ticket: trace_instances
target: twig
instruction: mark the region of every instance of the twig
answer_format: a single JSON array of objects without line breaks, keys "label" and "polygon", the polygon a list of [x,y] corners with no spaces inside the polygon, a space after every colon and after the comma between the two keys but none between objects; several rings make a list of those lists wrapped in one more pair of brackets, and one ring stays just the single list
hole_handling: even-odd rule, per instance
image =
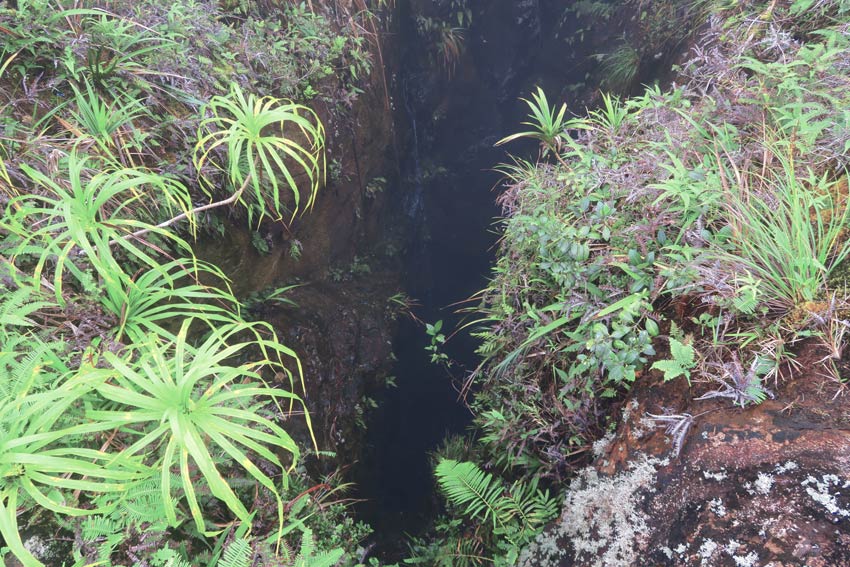
[{"label": "twig", "polygon": [[251,180],[252,175],[249,173],[246,177],[241,187],[234,193],[226,199],[197,207],[187,212],[182,213],[168,220],[162,222],[152,227],[141,229],[132,233],[128,234],[123,237],[125,240],[137,238],[154,230],[170,226],[175,223],[201,212],[234,203],[241,197]]},{"label": "twig", "polygon": [[[28,276],[14,264],[13,261],[2,255],[0,255],[0,263],[6,264],[18,275],[26,277]],[[41,277],[41,284],[46,288],[51,291],[55,291],[54,286],[47,281],[45,277]]]}]

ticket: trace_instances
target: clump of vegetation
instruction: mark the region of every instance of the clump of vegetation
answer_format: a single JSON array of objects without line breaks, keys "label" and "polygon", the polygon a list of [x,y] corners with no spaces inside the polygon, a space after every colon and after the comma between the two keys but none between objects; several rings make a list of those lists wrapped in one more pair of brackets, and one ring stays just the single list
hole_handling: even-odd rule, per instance
[{"label": "clump of vegetation", "polygon": [[[521,542],[496,529],[481,537],[489,522],[498,517],[496,502],[512,493],[501,478],[518,479],[527,486],[563,481],[593,459],[593,442],[610,430],[613,403],[638,382],[684,380],[693,400],[710,400],[725,407],[759,404],[795,380],[815,378],[845,394],[850,371],[845,345],[850,307],[844,276],[850,252],[848,241],[848,92],[844,78],[850,55],[845,1],[652,2],[580,2],[573,9],[605,19],[615,18],[624,7],[638,8],[637,25],[644,50],[626,43],[602,65],[608,88],[628,92],[651,50],[663,59],[693,32],[702,34],[688,61],[678,69],[680,83],[663,90],[656,85],[627,100],[603,92],[600,106],[581,117],[567,114],[566,105],[550,104],[541,88],[525,101],[531,112],[521,131],[502,140],[501,144],[528,137],[541,143],[536,162],[517,160],[504,168],[507,188],[501,197],[503,237],[490,285],[481,292],[476,324],[483,362],[467,384],[478,435],[473,447],[447,447],[435,473],[455,514],[438,522],[439,536],[453,551],[420,545],[415,551],[432,559],[454,554],[465,565],[513,562]],[[614,510],[610,487],[584,469],[567,498],[563,520],[519,560],[559,562],[571,545],[575,561],[628,565],[647,527],[632,507]],[[672,439],[671,455],[678,459],[693,424],[705,413],[665,412],[647,416],[666,428]],[[654,478],[656,462],[642,463],[610,481],[626,486],[625,501]],[[586,503],[610,513],[612,526],[587,515]],[[796,358],[803,353],[810,367],[802,376]],[[682,15],[694,16],[692,27],[676,25]]]},{"label": "clump of vegetation", "polygon": [[795,356],[802,348],[824,353],[820,363],[839,391],[845,388],[844,332],[849,305],[843,283],[833,278],[850,251],[844,235],[848,224],[846,94],[842,71],[850,58],[850,44],[843,30],[847,11],[841,2],[822,2],[807,12],[803,2],[712,2],[691,6],[712,16],[690,61],[681,68],[682,86],[648,88],[642,95],[624,101],[606,94],[599,109],[567,122],[540,93],[535,94],[530,128],[516,136],[538,138],[548,151],[537,163],[518,162],[506,168],[508,187],[502,197],[504,237],[491,285],[482,293],[480,351],[485,360],[474,381],[476,421],[489,452],[485,462],[514,473],[561,479],[590,456],[590,443],[603,434],[609,405],[652,366],[670,379],[688,379],[696,397],[723,399],[742,406],[762,401],[795,375]]},{"label": "clump of vegetation", "polygon": [[239,4],[240,13],[226,12],[215,2],[54,2],[22,0],[0,13],[0,90],[3,137],[0,141],[0,373],[2,480],[0,484],[0,532],[8,552],[28,567],[42,565],[28,534],[35,529],[54,531],[75,544],[64,550],[67,564],[189,565],[234,566],[254,563],[290,565],[355,565],[353,550],[369,529],[346,518],[338,480],[312,481],[304,468],[305,454],[317,454],[309,412],[298,392],[305,389],[301,363],[271,325],[251,318],[219,269],[196,258],[189,240],[220,210],[236,210],[254,224],[266,217],[289,224],[310,207],[324,180],[325,129],[308,102],[317,98],[343,109],[358,94],[358,78],[370,73],[371,63],[365,35],[354,29],[367,14],[339,14],[339,26],[328,5]]},{"label": "clump of vegetation", "polygon": [[435,518],[427,538],[413,538],[410,544],[410,558],[405,560],[405,564],[445,567],[467,567],[489,565],[515,565],[521,548],[532,541],[557,514],[558,500],[547,490],[539,488],[539,481],[518,479],[508,483],[494,474],[484,471],[474,461],[480,458],[477,444],[472,437],[449,436],[432,455],[436,483],[448,504],[448,514]]},{"label": "clump of vegetation", "polygon": [[433,8],[435,13],[431,15],[417,15],[416,20],[416,26],[418,35],[426,46],[431,63],[443,69],[450,79],[465,49],[464,36],[472,21],[472,12],[467,4],[467,0],[446,0],[441,2],[436,2]]},{"label": "clump of vegetation", "polygon": [[600,71],[603,77],[602,83],[605,87],[616,92],[626,92],[631,88],[639,74],[642,58],[642,54],[629,43],[625,42],[602,57]]},{"label": "clump of vegetation", "polygon": [[594,56],[599,61],[598,80],[605,89],[622,94],[630,94],[637,85],[639,77],[653,74],[650,70],[676,56],[706,21],[709,15],[734,6],[735,2],[728,0],[696,0],[685,2],[670,0],[653,1],[639,0],[584,0],[574,3],[566,12],[587,20],[593,26],[618,24],[626,30],[618,44],[611,50]]}]

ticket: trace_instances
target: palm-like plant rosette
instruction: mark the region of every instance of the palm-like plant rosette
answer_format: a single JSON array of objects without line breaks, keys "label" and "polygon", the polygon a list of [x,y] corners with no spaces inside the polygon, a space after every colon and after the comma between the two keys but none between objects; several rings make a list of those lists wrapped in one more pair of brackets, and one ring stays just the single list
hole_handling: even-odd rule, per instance
[{"label": "palm-like plant rosette", "polygon": [[[139,360],[131,364],[126,358],[107,353],[103,355],[111,367],[95,390],[107,401],[117,405],[116,409],[89,411],[88,418],[141,436],[121,453],[129,458],[142,453],[156,454],[167,521],[177,525],[177,510],[171,487],[172,468],[177,460],[184,497],[198,529],[205,533],[206,527],[197,493],[195,471],[199,473],[212,495],[222,501],[238,519],[249,523],[251,514],[230,486],[218,464],[218,454],[225,455],[277,498],[280,526],[284,522],[278,484],[252,461],[249,455],[261,458],[281,471],[281,483],[286,487],[286,475],[297,463],[300,451],[294,440],[271,419],[261,415],[263,404],[283,399],[303,406],[301,399],[291,391],[268,386],[259,372],[263,368],[270,368],[289,377],[290,386],[294,386],[293,376],[281,363],[283,357],[295,357],[294,352],[263,334],[271,331],[266,325],[243,323],[224,325],[215,330],[195,348],[186,341],[193,319],[186,319],[173,342],[155,336],[137,352]],[[285,466],[275,451],[290,454],[289,464]],[[243,357],[250,361],[235,366],[232,361]],[[313,428],[304,408],[308,427]],[[246,334],[251,336],[246,340],[239,339]]]},{"label": "palm-like plant rosette", "polygon": [[[237,200],[247,207],[250,215],[252,210],[243,192],[250,185],[254,198],[260,204],[261,216],[269,209],[281,219],[286,208],[281,202],[281,178],[293,197],[290,221],[302,207],[306,210],[312,207],[318,190],[325,177],[324,141],[324,128],[316,113],[306,106],[272,97],[257,97],[252,94],[247,95],[235,84],[228,95],[213,97],[207,106],[210,115],[201,122],[198,133],[199,140],[195,149],[195,166],[200,174],[208,164],[224,171],[231,185],[237,189]],[[307,177],[311,188],[305,200],[298,187],[292,165]],[[220,162],[216,152],[220,148],[226,150],[225,165]],[[293,139],[293,134],[297,134],[301,140]],[[271,189],[268,194],[263,186]]]},{"label": "palm-like plant rosette", "polygon": [[102,423],[84,423],[68,427],[62,427],[68,413],[81,397],[91,390],[91,373],[82,371],[73,378],[52,390],[38,393],[19,392],[16,397],[6,397],[0,404],[0,531],[8,547],[27,567],[41,565],[24,545],[21,539],[17,522],[18,507],[23,500],[31,500],[49,510],[66,515],[79,516],[97,513],[99,510],[78,508],[68,504],[73,500],[64,491],[81,491],[99,493],[119,493],[125,491],[129,483],[140,478],[145,469],[138,461],[125,455],[118,456],[79,446],[77,442],[81,435],[103,431],[107,427]]}]

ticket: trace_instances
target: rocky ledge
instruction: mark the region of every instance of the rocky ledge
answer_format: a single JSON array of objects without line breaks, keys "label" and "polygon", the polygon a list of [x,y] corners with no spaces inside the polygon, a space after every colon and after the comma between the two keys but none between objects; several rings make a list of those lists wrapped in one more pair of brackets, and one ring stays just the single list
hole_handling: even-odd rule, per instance
[{"label": "rocky ledge", "polygon": [[828,567],[850,565],[850,408],[847,404],[846,386],[820,375],[802,373],[782,385],[776,398],[754,407],[742,408],[718,399],[699,401],[692,398],[685,380],[664,383],[652,373],[640,378],[626,401],[618,430],[596,445],[596,461],[572,481],[561,517],[524,552],[520,565],[527,567],[686,565],[752,567]]}]

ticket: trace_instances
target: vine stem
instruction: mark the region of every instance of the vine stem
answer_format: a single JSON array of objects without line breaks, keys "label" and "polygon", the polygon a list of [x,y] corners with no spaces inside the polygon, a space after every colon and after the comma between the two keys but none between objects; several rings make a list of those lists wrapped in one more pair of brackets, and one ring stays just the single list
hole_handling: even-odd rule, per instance
[{"label": "vine stem", "polygon": [[189,211],[180,214],[154,226],[138,230],[123,237],[125,240],[130,239],[137,238],[154,230],[167,227],[196,214],[209,210],[232,204],[238,200],[247,188],[252,178],[252,174],[248,173],[239,189],[229,197],[219,201],[196,207]]}]

